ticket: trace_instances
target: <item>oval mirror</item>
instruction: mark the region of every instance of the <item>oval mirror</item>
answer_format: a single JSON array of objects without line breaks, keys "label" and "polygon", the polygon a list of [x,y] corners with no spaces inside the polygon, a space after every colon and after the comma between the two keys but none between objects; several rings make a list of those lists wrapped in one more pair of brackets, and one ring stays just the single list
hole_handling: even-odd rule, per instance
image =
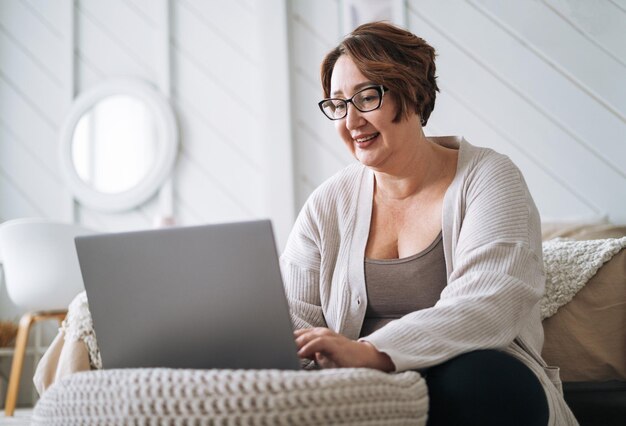
[{"label": "oval mirror", "polygon": [[175,159],[178,142],[178,132],[173,112],[167,100],[151,86],[138,80],[125,79],[108,81],[82,93],[75,101],[61,129],[60,158],[68,186],[80,203],[95,209],[111,212],[125,210],[138,206],[154,194],[170,173]]}]

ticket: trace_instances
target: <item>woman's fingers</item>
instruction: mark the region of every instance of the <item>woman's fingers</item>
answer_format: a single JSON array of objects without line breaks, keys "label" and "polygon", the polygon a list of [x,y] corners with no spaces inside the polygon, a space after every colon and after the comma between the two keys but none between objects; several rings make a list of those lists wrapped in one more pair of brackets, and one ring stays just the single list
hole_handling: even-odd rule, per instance
[{"label": "woman's fingers", "polygon": [[321,328],[302,329],[294,332],[295,340],[298,351],[299,358],[306,358],[314,360],[320,365],[326,369],[334,364],[333,360],[336,348],[341,336],[329,329]]},{"label": "woman's fingers", "polygon": [[336,334],[331,330],[327,328],[322,327],[318,327],[316,328],[311,328],[301,329],[294,331],[294,336],[297,337],[307,334],[313,333],[320,334]]},{"label": "woman's fingers", "polygon": [[304,334],[305,334],[311,330],[313,329],[299,329],[295,331],[294,330],[294,335],[296,338]]},{"label": "woman's fingers", "polygon": [[395,366],[388,355],[379,351],[371,344],[365,341],[354,341],[327,328],[320,328],[301,329],[294,332],[299,357],[313,360],[323,368],[352,367],[367,367],[389,372],[394,370]]},{"label": "woman's fingers", "polygon": [[298,330],[294,332],[295,340],[297,346],[299,350],[307,343],[316,338],[324,336],[332,336],[336,334],[330,330],[325,328],[314,328],[310,329],[304,329]]},{"label": "woman's fingers", "polygon": [[330,339],[322,337],[313,337],[309,340],[303,341],[302,344],[298,343],[299,350],[297,355],[304,358],[310,358],[314,357],[317,352],[321,353],[327,356],[332,351]]},{"label": "woman's fingers", "polygon": [[327,357],[323,354],[319,352],[318,351],[315,355],[315,360],[316,364],[320,366],[322,368],[337,368],[340,366],[330,358]]}]

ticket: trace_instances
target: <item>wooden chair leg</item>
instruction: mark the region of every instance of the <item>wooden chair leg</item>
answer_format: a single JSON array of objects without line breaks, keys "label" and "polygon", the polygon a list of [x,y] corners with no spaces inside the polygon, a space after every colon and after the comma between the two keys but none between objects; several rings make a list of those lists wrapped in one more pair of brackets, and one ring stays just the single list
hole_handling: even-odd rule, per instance
[{"label": "wooden chair leg", "polygon": [[9,417],[13,416],[17,400],[21,375],[27,347],[30,330],[34,323],[45,320],[56,319],[61,325],[67,314],[67,310],[57,310],[53,311],[30,312],[23,315],[20,320],[13,357],[11,370],[5,403],[5,416]]},{"label": "wooden chair leg", "polygon": [[17,400],[22,369],[27,347],[29,332],[35,318],[31,313],[26,313],[20,319],[13,358],[10,376],[5,403],[5,415],[9,417],[13,416]]}]

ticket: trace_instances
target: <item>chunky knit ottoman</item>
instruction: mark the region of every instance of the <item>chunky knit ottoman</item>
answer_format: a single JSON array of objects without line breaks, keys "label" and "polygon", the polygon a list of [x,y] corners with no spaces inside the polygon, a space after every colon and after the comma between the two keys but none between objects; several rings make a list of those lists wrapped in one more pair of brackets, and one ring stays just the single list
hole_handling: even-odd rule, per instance
[{"label": "chunky knit ottoman", "polygon": [[416,372],[388,374],[368,369],[333,369],[313,371],[128,369],[90,371],[71,375],[56,383],[43,394],[33,413],[33,425],[155,425],[160,424],[189,425],[425,425],[428,407],[428,395],[424,379]]}]

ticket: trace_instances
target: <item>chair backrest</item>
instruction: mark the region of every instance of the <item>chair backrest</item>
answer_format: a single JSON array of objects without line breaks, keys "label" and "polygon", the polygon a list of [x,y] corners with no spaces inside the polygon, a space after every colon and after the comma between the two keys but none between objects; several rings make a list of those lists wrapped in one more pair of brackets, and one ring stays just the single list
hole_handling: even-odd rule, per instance
[{"label": "chair backrest", "polygon": [[92,234],[96,232],[77,225],[56,222],[44,219],[29,219],[12,220],[0,224],[0,261],[3,267],[5,283],[9,297],[18,307],[31,311],[66,309],[73,298],[84,289],[74,242],[74,236]]}]

